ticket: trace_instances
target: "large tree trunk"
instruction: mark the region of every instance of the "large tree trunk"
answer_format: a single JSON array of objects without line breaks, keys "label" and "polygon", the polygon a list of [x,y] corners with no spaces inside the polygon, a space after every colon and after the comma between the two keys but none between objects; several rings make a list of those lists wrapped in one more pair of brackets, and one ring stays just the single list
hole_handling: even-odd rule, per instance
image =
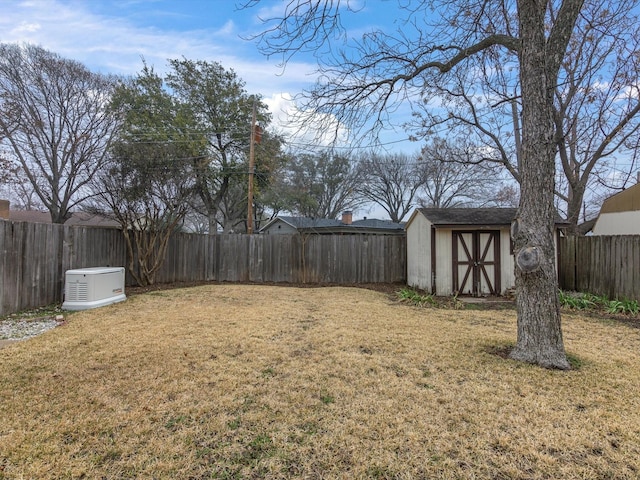
[{"label": "large tree trunk", "polygon": [[579,180],[575,186],[569,184],[569,192],[567,204],[567,220],[569,227],[565,230],[568,235],[581,235],[580,230],[578,226],[580,221],[580,217],[584,200],[585,190],[585,184]]},{"label": "large tree trunk", "polygon": [[520,252],[535,252],[533,262],[516,268],[518,321],[517,344],[511,354],[512,358],[550,368],[569,369],[569,364],[565,354],[562,336],[558,296],[558,286],[555,262],[554,233],[555,216],[554,201],[555,148],[552,100],[555,78],[549,71],[544,26],[545,3],[528,0],[518,0],[521,33],[520,68],[523,107],[521,191],[519,210],[519,226],[515,241],[517,260]]},{"label": "large tree trunk", "polygon": [[208,210],[207,218],[208,220],[208,234],[211,235],[215,235],[217,232],[217,226],[218,228],[217,219],[217,209],[212,210],[214,211]]},{"label": "large tree trunk", "polygon": [[51,210],[50,208],[50,212],[53,224],[63,224],[72,216],[71,212],[67,211],[63,213],[61,210]]}]

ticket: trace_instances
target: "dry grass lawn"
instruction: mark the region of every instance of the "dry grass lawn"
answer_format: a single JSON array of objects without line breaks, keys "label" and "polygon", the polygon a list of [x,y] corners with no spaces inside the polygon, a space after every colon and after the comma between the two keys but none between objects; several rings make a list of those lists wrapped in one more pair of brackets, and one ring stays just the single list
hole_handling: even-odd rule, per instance
[{"label": "dry grass lawn", "polygon": [[212,285],[134,295],[124,303],[70,315],[67,324],[33,339],[0,349],[0,478],[25,479],[101,478],[182,479],[235,478],[380,479],[478,478],[507,479],[628,479],[640,478],[640,330],[621,323],[564,314],[565,344],[578,368],[570,372],[550,371],[504,359],[493,353],[516,339],[515,311],[423,309],[403,304],[383,293],[354,288],[307,289],[245,285]]}]

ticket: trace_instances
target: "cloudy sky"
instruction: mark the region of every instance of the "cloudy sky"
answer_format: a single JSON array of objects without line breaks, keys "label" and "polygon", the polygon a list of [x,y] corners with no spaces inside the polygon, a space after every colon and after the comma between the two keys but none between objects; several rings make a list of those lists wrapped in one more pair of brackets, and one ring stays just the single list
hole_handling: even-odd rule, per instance
[{"label": "cloudy sky", "polygon": [[[245,39],[263,29],[260,19],[272,17],[285,4],[280,0],[262,0],[257,7],[246,9],[239,8],[246,0],[0,0],[0,42],[25,42],[39,45],[64,57],[80,61],[93,71],[129,75],[140,71],[143,59],[161,73],[167,68],[167,59],[184,58],[196,60],[217,61],[226,68],[232,68],[246,84],[247,92],[261,94],[279,123],[285,125],[286,114],[294,108],[290,100],[296,94],[313,85],[315,64],[312,56],[296,56],[283,71],[278,65],[279,58],[267,59],[259,53],[254,42]],[[350,0],[350,5],[359,12],[345,16],[345,26],[353,31],[363,31],[374,25],[392,25],[396,3],[383,0]],[[417,146],[408,142],[397,142],[406,137],[405,133],[390,131],[384,134],[396,150],[417,151]]]}]

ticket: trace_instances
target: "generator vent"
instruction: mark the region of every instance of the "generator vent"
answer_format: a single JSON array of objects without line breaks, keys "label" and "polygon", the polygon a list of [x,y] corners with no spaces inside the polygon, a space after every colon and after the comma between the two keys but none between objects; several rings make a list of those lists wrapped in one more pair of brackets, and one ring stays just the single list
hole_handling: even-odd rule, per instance
[{"label": "generator vent", "polygon": [[81,283],[78,281],[73,282],[67,282],[68,287],[65,293],[65,300],[72,302],[84,302],[88,301],[88,283],[85,282]]},{"label": "generator vent", "polygon": [[124,283],[125,279],[124,267],[93,267],[82,269],[68,270],[65,274],[65,296],[62,308],[66,310],[84,310],[103,306],[126,300]]}]

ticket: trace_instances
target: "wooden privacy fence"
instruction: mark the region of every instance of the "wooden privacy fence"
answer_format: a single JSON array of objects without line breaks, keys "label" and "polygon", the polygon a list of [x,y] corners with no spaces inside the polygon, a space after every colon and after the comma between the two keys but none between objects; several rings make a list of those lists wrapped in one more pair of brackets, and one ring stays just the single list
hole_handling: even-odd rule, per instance
[{"label": "wooden privacy fence", "polygon": [[[406,241],[404,236],[367,235],[207,235],[178,233],[171,237],[165,262],[155,278],[158,283],[205,281],[357,284],[362,283],[398,283],[406,281]],[[61,302],[63,298],[64,274],[65,270],[100,266],[126,266],[126,251],[123,236],[117,228],[71,227],[58,225],[0,221],[0,316],[22,310]],[[132,279],[127,274],[127,285],[132,285]]]},{"label": "wooden privacy fence", "polygon": [[559,244],[559,281],[561,289],[592,293],[599,295],[605,295],[610,299],[627,299],[640,301],[640,235],[569,237],[561,238]]},{"label": "wooden privacy fence", "polygon": [[190,281],[269,282],[351,284],[365,283],[391,283],[404,282],[406,277],[406,241],[404,236],[364,235],[216,235],[175,234],[170,240],[166,261],[157,276],[158,283]]}]

